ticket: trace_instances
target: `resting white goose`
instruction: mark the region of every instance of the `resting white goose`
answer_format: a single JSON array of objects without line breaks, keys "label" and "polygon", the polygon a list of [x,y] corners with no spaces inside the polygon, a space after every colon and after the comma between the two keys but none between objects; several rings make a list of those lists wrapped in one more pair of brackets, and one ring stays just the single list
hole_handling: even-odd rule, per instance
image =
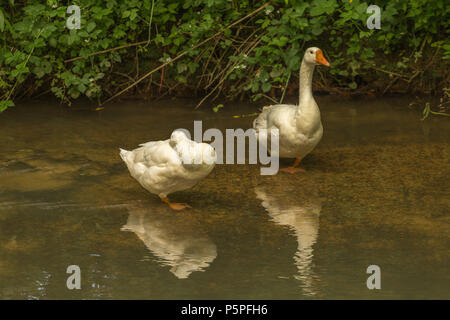
[{"label": "resting white goose", "polygon": [[312,80],[314,69],[316,65],[330,65],[323,55],[322,51],[316,47],[311,47],[306,50],[301,65],[299,76],[300,81],[299,106],[293,105],[283,104],[268,106],[264,107],[261,114],[254,120],[253,125],[257,135],[257,138],[262,140],[261,143],[265,143],[267,134],[263,133],[259,134],[259,129],[267,129],[267,133],[272,129],[279,129],[279,156],[283,158],[297,158],[291,167],[281,169],[281,171],[292,173],[305,170],[296,167],[305,156],[312,151],[322,138],[323,130],[319,108],[312,95]]},{"label": "resting white goose", "polygon": [[198,181],[204,178],[211,172],[215,165],[216,159],[216,153],[213,147],[205,143],[198,143],[189,139],[185,133],[180,130],[176,130],[172,134],[170,139],[162,141],[153,141],[142,144],[137,149],[130,151],[120,149],[120,156],[126,164],[132,177],[136,179],[145,189],[152,193],[157,195],[174,210],[181,210],[191,206],[185,203],[173,203],[167,198],[168,194],[193,187]]}]

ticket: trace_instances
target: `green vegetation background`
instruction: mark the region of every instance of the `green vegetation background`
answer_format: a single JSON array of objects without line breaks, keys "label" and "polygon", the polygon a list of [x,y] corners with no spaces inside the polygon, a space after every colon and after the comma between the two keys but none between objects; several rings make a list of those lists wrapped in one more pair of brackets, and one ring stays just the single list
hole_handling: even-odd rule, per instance
[{"label": "green vegetation background", "polygon": [[[128,93],[154,97],[166,94],[185,93],[214,97],[222,94],[228,99],[239,97],[278,99],[287,92],[292,93],[298,84],[297,75],[304,49],[310,46],[317,46],[323,49],[332,66],[328,71],[319,70],[314,85],[324,91],[382,93],[396,91],[430,93],[436,93],[448,86],[450,49],[449,36],[450,7],[445,0],[392,0],[388,1],[330,0],[273,0],[268,7],[193,51],[191,47],[265,4],[258,0],[74,0],[69,1],[47,0],[3,0],[0,9],[0,112],[22,97],[33,97],[50,92],[66,103],[81,96],[103,100],[125,88],[149,71],[186,50],[187,55],[149,77]],[[370,30],[366,27],[367,7],[376,3],[381,9],[381,30]],[[81,29],[69,30],[66,26],[68,5],[78,5],[81,9]],[[110,50],[104,54],[91,55],[104,50]],[[77,56],[82,58],[74,61],[66,61]],[[111,49],[127,45],[131,46],[121,49]],[[142,41],[141,45],[130,45]]]}]

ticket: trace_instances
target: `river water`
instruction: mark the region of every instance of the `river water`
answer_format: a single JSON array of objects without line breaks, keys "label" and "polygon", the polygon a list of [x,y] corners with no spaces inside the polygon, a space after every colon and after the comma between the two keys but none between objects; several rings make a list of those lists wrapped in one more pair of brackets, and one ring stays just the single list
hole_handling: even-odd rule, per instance
[{"label": "river water", "polygon": [[[88,103],[67,107],[51,102],[27,102],[0,114],[0,299],[356,299],[450,299],[449,250],[450,131],[448,119],[436,117],[421,121],[419,111],[408,108],[409,97],[379,99],[341,100],[334,97],[319,97],[325,135],[318,147],[301,162],[306,172],[293,174],[281,172],[273,176],[261,176],[259,165],[218,165],[209,176],[193,188],[170,195],[173,201],[189,203],[193,208],[175,213],[131,178],[118,153],[118,148],[133,149],[141,142],[166,139],[175,128],[193,129],[193,120],[203,120],[203,128],[249,128],[254,117],[232,117],[257,112],[257,106],[230,103],[216,113],[206,106],[194,111],[195,100],[168,100],[156,102],[130,101],[114,103],[98,113]],[[81,290],[69,290],[66,285],[69,265],[78,265],[81,271]],[[370,264],[380,266],[381,290],[369,290],[366,284]],[[291,160],[282,160],[281,167],[288,165]]]}]

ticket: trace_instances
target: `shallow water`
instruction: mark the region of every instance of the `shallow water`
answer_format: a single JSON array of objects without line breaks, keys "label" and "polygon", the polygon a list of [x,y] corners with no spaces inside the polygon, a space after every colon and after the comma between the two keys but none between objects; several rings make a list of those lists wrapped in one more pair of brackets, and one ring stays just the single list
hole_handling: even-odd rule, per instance
[{"label": "shallow water", "polygon": [[[346,299],[450,298],[449,255],[449,178],[450,132],[447,118],[434,118],[420,122],[420,112],[408,109],[408,98],[338,101],[334,97],[318,98],[324,127],[324,139],[302,163],[305,173],[289,174],[281,172],[274,176],[260,176],[258,165],[218,165],[208,177],[192,189],[172,194],[171,200],[188,203],[194,208],[174,213],[130,177],[118,154],[118,147],[130,149],[145,141],[166,139],[175,128],[193,129],[193,120],[203,120],[203,128],[250,128],[253,117],[233,118],[233,115],[252,113],[258,110],[253,105],[229,104],[217,114],[206,108],[192,111],[196,101],[120,102],[97,113],[84,106],[67,108],[51,103],[33,102],[9,109],[0,116],[0,299],[111,299]],[[368,290],[366,268],[373,263],[381,268],[381,290]],[[78,265],[81,269],[81,290],[68,290],[66,285],[68,265]]]}]

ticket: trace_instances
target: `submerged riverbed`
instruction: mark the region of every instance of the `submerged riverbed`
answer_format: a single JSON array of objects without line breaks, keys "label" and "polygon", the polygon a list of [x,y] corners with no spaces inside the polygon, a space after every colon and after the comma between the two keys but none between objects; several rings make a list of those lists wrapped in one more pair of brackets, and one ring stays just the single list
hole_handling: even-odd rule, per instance
[{"label": "submerged riverbed", "polygon": [[[33,102],[9,109],[0,116],[0,299],[276,299],[389,299],[450,298],[449,253],[449,214],[450,133],[448,119],[434,117],[421,122],[419,112],[408,109],[409,100],[405,98],[362,100],[343,100],[327,97],[317,99],[321,108],[324,133],[322,142],[302,163],[305,173],[290,174],[281,172],[273,176],[260,176],[259,165],[218,165],[208,177],[192,189],[172,194],[172,201],[187,202],[194,208],[179,212],[172,211],[155,196],[144,190],[129,174],[118,153],[118,148],[133,149],[140,143],[153,140],[167,139],[175,128],[193,129],[193,120],[203,120],[203,128],[249,128],[254,117],[232,117],[257,111],[254,105],[230,104],[216,114],[206,107],[193,111],[196,101],[170,100],[157,102],[127,101],[108,106],[102,112],[95,112],[86,106],[63,107],[53,103]],[[67,290],[68,265],[78,265],[81,269],[81,290]],[[381,269],[381,290],[367,290],[368,265],[378,265]],[[282,160],[281,167],[291,162]]]}]

